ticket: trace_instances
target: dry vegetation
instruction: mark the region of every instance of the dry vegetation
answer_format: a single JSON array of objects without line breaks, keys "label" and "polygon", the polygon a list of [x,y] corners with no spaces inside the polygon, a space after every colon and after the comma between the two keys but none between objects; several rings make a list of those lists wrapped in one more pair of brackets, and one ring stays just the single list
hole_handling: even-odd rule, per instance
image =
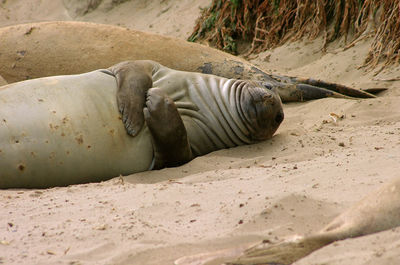
[{"label": "dry vegetation", "polygon": [[327,44],[339,38],[343,38],[347,47],[351,47],[355,42],[366,37],[373,37],[371,49],[365,61],[365,66],[375,67],[378,63],[383,62],[383,66],[388,64],[400,62],[400,0],[270,0],[213,0],[210,7],[203,10],[202,15],[199,19],[193,33],[189,38],[190,41],[205,40],[215,47],[233,53],[237,53],[237,42],[246,41],[250,44],[247,53],[259,52],[286,42],[306,38],[312,39],[322,35],[324,39],[324,50]]}]

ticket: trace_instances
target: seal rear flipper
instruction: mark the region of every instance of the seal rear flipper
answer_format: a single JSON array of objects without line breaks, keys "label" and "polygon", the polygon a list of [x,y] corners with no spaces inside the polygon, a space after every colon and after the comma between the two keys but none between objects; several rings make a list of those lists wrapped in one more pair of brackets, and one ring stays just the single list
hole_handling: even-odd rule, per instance
[{"label": "seal rear flipper", "polygon": [[151,133],[153,141],[155,157],[154,165],[153,169],[159,169],[165,167],[172,167],[181,165],[189,161],[193,158],[192,152],[189,143],[186,130],[180,115],[173,100],[166,95],[164,93],[160,88],[151,88],[147,94],[146,108],[143,109],[144,117],[147,125]]},{"label": "seal rear flipper", "polygon": [[306,84],[322,88],[336,92],[347,96],[359,98],[375,98],[375,96],[367,91],[353,88],[340,84],[336,83],[332,83],[321,80],[318,80],[310,78],[306,79],[302,78],[293,78],[296,83]]},{"label": "seal rear flipper", "polygon": [[305,84],[289,84],[281,83],[277,85],[274,85],[274,89],[276,90],[280,97],[283,102],[298,102],[316,99],[324,98],[328,97],[343,98],[349,98],[347,99],[353,98],[342,94],[323,88],[311,85]]},{"label": "seal rear flipper", "polygon": [[326,97],[337,97],[344,98],[348,97],[357,98],[375,98],[375,94],[380,92],[386,90],[385,88],[369,89],[357,89],[353,88],[340,84],[327,82],[322,80],[318,80],[310,78],[303,78],[284,76],[274,75],[272,76],[282,87],[291,87],[296,86],[308,95],[306,97],[295,100],[291,98],[289,100],[285,100],[285,95],[282,99],[282,101],[299,101],[315,99]]}]

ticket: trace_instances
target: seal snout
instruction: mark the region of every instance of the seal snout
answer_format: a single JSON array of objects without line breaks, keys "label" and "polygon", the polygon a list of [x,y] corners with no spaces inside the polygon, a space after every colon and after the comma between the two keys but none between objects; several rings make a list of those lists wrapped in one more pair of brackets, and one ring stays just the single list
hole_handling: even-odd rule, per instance
[{"label": "seal snout", "polygon": [[267,86],[252,82],[248,82],[242,91],[241,100],[241,109],[247,125],[250,131],[250,138],[255,141],[262,141],[271,138],[278,128],[284,119],[284,115],[281,101],[273,86],[271,85]]}]

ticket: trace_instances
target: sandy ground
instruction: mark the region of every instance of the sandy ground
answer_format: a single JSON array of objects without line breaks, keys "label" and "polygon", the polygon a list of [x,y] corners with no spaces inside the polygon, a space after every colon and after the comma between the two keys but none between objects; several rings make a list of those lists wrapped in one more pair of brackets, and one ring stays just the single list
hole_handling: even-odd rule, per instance
[{"label": "sandy ground", "polygon": [[[257,55],[252,61],[270,72],[323,79],[357,87],[385,87],[390,88],[376,99],[360,100],[326,99],[284,105],[285,120],[273,139],[259,144],[218,151],[196,159],[181,167],[136,174],[104,182],[43,190],[0,190],[0,264],[171,264],[181,256],[251,244],[265,238],[275,241],[294,234],[305,234],[317,231],[340,212],[386,181],[400,175],[400,82],[374,81],[373,79],[400,78],[400,66],[391,67],[377,75],[358,68],[367,52],[369,40],[360,42],[354,47],[344,51],[340,42],[331,45],[327,54],[320,53],[322,42],[318,40],[294,43]],[[191,30],[200,11],[209,1],[169,0],[129,1],[113,7],[111,1],[104,1],[94,11],[80,17],[74,5],[67,10],[61,1],[47,0],[4,1],[0,2],[0,25],[9,25],[25,21],[73,19],[123,25],[132,28],[185,38]],[[345,240],[326,247],[301,260],[295,264],[400,264],[400,228],[356,239]],[[335,122],[331,117],[331,112],[344,117]],[[70,6],[77,1],[63,1]]]}]

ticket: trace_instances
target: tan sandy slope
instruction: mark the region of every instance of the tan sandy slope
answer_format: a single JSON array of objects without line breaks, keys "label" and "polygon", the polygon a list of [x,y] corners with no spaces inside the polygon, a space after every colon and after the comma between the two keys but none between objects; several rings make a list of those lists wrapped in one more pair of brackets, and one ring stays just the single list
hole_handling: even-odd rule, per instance
[{"label": "tan sandy slope", "polygon": [[[172,264],[174,260],[182,256],[254,243],[265,238],[275,241],[287,235],[308,233],[318,230],[346,207],[391,178],[398,177],[400,172],[400,81],[372,81],[378,79],[400,78],[400,66],[391,67],[374,77],[372,72],[357,69],[368,50],[368,39],[343,52],[341,42],[329,46],[329,53],[320,53],[322,42],[318,39],[313,42],[293,43],[261,54],[251,61],[272,72],[313,77],[357,87],[389,87],[378,99],[360,100],[324,99],[310,102],[284,105],[286,119],[273,139],[264,143],[215,152],[195,160],[181,167],[137,174],[105,182],[44,190],[0,190],[0,264]],[[128,1],[110,8],[111,1],[104,1],[93,11],[82,17],[63,7],[62,1],[42,0],[0,1],[0,25],[8,25],[30,20],[74,19],[116,24],[182,38],[186,37],[199,13],[199,6],[205,6],[208,1],[171,0],[157,1]],[[301,260],[297,264],[400,264],[400,228],[361,238],[346,240],[326,247]]]}]

